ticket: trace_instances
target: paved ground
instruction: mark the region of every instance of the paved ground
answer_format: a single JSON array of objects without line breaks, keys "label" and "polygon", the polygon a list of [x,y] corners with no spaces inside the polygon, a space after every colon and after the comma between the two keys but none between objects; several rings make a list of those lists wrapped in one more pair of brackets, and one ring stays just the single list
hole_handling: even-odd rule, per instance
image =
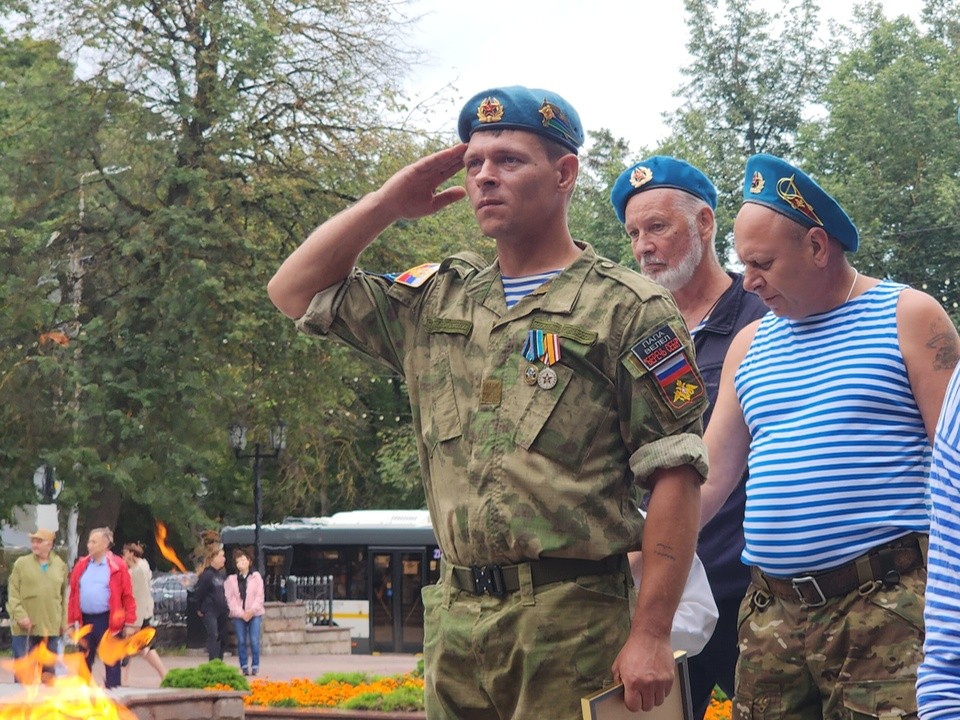
[{"label": "paved ground", "polygon": [[[400,654],[382,654],[374,655],[261,655],[260,677],[275,680],[287,680],[295,678],[315,678],[332,671],[361,671],[379,675],[391,675],[407,672],[415,669],[420,656]],[[130,668],[129,687],[154,688],[159,687],[160,679],[157,674],[143,659],[133,658]],[[174,668],[193,667],[206,661],[206,654],[166,655],[161,651],[161,656],[168,670]],[[0,683],[12,683],[12,674],[6,669],[0,669]],[[102,665],[98,662],[94,667],[94,675],[102,680]],[[225,663],[238,665],[235,657],[227,656]]]}]

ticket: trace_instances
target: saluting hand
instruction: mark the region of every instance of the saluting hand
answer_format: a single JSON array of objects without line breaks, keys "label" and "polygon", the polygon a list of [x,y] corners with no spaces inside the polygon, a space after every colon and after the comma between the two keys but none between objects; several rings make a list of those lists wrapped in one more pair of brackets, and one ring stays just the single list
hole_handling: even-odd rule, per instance
[{"label": "saluting hand", "polygon": [[460,186],[451,187],[438,192],[438,188],[463,168],[463,158],[467,148],[467,144],[459,144],[425,157],[403,168],[392,176],[373,194],[389,214],[397,218],[414,219],[433,214],[466,196],[466,190]]}]

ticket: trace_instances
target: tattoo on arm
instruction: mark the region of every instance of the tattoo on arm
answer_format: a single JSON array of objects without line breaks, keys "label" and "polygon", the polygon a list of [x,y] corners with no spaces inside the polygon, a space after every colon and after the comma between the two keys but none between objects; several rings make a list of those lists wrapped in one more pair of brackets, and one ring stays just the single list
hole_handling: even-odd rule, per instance
[{"label": "tattoo on arm", "polygon": [[958,350],[957,333],[952,327],[944,327],[944,323],[940,320],[935,320],[931,327],[931,336],[925,345],[934,352],[933,369],[952,371],[960,359],[960,350]]},{"label": "tattoo on arm", "polygon": [[658,543],[654,549],[654,553],[659,556],[667,558],[673,561],[676,561],[676,558],[673,554],[671,546],[662,543]]}]

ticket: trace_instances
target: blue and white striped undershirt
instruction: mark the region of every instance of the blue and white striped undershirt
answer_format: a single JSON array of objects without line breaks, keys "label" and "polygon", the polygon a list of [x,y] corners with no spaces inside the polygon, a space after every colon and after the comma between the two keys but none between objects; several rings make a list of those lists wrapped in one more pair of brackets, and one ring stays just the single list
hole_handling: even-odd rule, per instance
[{"label": "blue and white striped undershirt", "polygon": [[937,429],[931,465],[930,481],[931,519],[925,613],[926,634],[923,659],[918,674],[918,701],[921,719],[928,720],[960,717],[960,367],[957,367],[948,387]]},{"label": "blue and white striped undershirt", "polygon": [[546,282],[559,274],[562,270],[558,269],[538,274],[516,277],[501,276],[505,294],[506,306],[511,308],[524,297],[532,292]]},{"label": "blue and white striped undershirt", "polygon": [[765,316],[734,381],[751,437],[743,561],[774,576],[787,577],[834,567],[884,543],[913,531],[927,532],[926,482],[931,451],[923,420],[913,396],[899,344],[896,323],[896,304],[904,286],[885,281],[832,311],[799,320]]}]

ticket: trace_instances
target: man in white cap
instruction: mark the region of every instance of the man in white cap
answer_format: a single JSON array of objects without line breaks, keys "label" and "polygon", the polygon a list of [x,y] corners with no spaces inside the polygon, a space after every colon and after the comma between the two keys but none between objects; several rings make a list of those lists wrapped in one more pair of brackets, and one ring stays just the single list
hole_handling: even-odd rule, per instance
[{"label": "man in white cap", "polygon": [[[42,642],[46,642],[48,649],[55,653],[59,650],[60,639],[66,628],[66,607],[65,598],[68,579],[67,567],[64,561],[52,551],[56,534],[54,530],[41,528],[30,534],[31,554],[18,558],[14,564],[8,582],[8,612],[11,622],[12,647],[15,660],[24,657]],[[44,677],[52,676],[53,667],[43,667]]]}]

